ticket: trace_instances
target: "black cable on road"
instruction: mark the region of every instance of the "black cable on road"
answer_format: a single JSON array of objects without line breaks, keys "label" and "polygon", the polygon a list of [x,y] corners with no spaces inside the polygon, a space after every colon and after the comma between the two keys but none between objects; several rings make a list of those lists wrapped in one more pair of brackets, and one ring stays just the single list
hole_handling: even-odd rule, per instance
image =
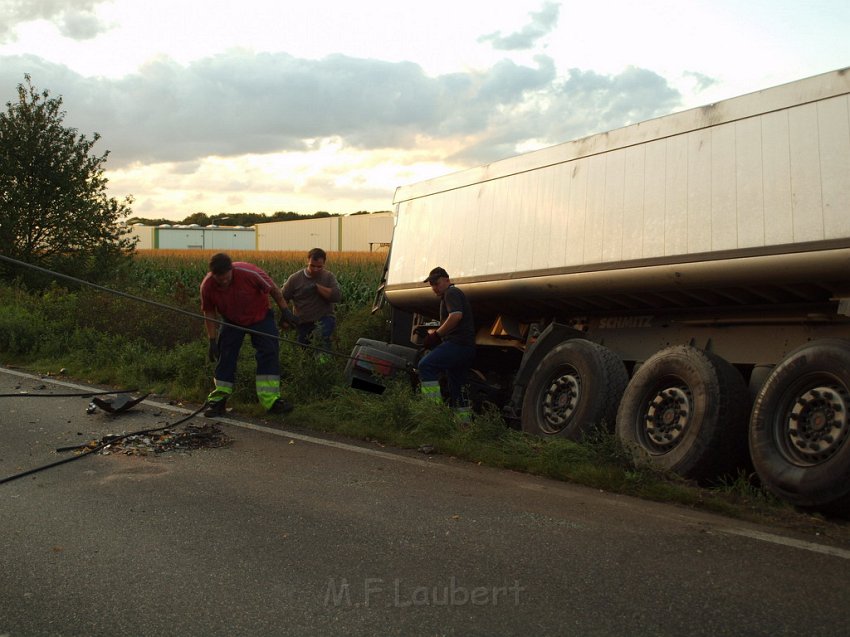
[{"label": "black cable on road", "polygon": [[36,394],[27,392],[21,393],[0,393],[0,398],[13,397],[35,397],[39,398],[52,397],[88,397],[104,395],[130,393],[134,393],[138,391],[138,389],[129,389],[127,390],[117,390],[101,391],[77,393],[63,393],[41,394]]},{"label": "black cable on road", "polygon": [[167,424],[161,427],[146,429],[119,435],[111,438],[107,441],[101,443],[77,455],[66,458],[16,474],[0,479],[0,484],[4,484],[42,471],[47,469],[71,462],[93,454],[123,439],[136,435],[142,435],[156,432],[175,427],[193,418],[209,405],[205,402],[198,410],[172,424]]}]

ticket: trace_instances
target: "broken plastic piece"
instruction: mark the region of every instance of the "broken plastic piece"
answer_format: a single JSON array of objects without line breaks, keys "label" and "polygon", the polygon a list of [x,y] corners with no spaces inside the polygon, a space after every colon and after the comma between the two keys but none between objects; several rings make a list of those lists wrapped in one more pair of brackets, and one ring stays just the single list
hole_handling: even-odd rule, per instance
[{"label": "broken plastic piece", "polygon": [[121,413],[130,409],[147,398],[149,393],[137,398],[130,398],[124,394],[120,394],[112,398],[107,398],[93,397],[90,406],[94,405],[99,408],[108,413]]}]

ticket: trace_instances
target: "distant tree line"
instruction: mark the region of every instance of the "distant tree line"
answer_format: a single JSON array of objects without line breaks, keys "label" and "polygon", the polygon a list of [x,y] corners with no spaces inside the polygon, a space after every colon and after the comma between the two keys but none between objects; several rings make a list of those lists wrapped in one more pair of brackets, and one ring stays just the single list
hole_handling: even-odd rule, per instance
[{"label": "distant tree line", "polygon": [[[270,215],[262,213],[220,213],[211,215],[201,212],[194,213],[186,217],[181,221],[165,219],[151,219],[139,217],[133,217],[127,220],[128,225],[140,223],[147,226],[156,226],[165,224],[174,225],[189,225],[196,224],[203,227],[212,225],[225,226],[242,226],[249,227],[261,223],[298,220],[314,218],[337,217],[342,215],[323,211],[319,211],[312,214],[305,214],[289,211],[279,211]],[[357,211],[351,215],[372,214],[367,211]]]}]

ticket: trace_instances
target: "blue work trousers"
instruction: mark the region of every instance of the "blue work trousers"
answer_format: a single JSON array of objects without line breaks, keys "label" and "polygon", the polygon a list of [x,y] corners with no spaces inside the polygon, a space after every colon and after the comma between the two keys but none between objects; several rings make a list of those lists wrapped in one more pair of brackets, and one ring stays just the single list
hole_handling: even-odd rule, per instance
[{"label": "blue work trousers", "polygon": [[423,357],[418,366],[420,380],[424,382],[438,380],[441,371],[445,371],[447,379],[449,398],[449,404],[453,406],[461,406],[463,402],[463,388],[466,383],[468,371],[472,364],[475,356],[475,345],[463,345],[447,341],[443,342]]},{"label": "blue work trousers", "polygon": [[[255,350],[255,356],[257,364],[257,377],[280,376],[279,345],[278,334],[273,311],[270,309],[262,321],[245,327],[252,330],[269,334],[267,337],[252,333],[250,335],[252,344]],[[215,371],[215,379],[231,385],[235,382],[237,363],[246,332],[237,327],[226,324],[221,329],[218,342],[220,350],[220,356]]]},{"label": "blue work trousers", "polygon": [[326,315],[315,321],[300,323],[297,328],[297,342],[303,345],[307,345],[311,344],[311,339],[314,332],[318,332],[320,340],[320,346],[327,350],[331,350],[331,337],[336,325],[335,315]]}]

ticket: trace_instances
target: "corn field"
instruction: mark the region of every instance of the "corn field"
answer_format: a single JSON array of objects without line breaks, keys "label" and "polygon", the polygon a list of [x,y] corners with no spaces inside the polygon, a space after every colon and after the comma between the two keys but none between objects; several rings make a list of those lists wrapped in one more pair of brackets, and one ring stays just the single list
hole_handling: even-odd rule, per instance
[{"label": "corn field", "polygon": [[[169,298],[184,304],[199,302],[199,285],[206,273],[209,258],[216,251],[188,250],[139,250],[123,274],[124,285],[157,298]],[[337,277],[342,293],[342,302],[337,306],[341,312],[371,304],[380,279],[386,254],[365,252],[329,252],[325,267]],[[278,285],[282,286],[288,276],[305,266],[307,261],[305,252],[283,251],[228,251],[233,261],[248,261],[264,269]]]}]

